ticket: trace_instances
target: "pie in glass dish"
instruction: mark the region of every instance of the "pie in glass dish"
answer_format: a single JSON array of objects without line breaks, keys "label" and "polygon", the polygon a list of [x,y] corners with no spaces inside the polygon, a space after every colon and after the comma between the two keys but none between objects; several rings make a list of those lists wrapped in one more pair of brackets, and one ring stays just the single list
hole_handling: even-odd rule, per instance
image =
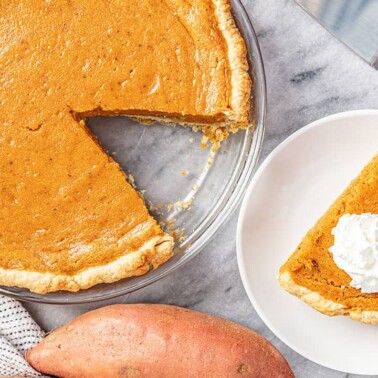
[{"label": "pie in glass dish", "polygon": [[124,115],[146,123],[173,123],[200,129],[213,141],[220,141],[229,133],[251,126],[251,82],[248,72],[245,44],[233,20],[229,0],[141,0],[137,1],[119,0],[11,0],[1,2],[0,49],[0,285],[24,287],[41,294],[59,290],[77,291],[100,283],[113,282],[126,277],[141,275],[167,261],[173,255],[174,239],[162,230],[118,165],[102,148],[85,124],[86,117]]}]

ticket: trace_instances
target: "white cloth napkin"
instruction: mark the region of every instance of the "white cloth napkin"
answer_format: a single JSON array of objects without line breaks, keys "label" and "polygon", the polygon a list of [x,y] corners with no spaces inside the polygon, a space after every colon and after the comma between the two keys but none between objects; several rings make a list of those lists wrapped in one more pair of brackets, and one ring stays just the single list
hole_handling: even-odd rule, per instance
[{"label": "white cloth napkin", "polygon": [[5,377],[17,376],[26,377],[43,377],[42,375],[30,367],[23,357],[25,352],[42,340],[45,334],[21,304],[10,298],[0,295],[0,376]]}]

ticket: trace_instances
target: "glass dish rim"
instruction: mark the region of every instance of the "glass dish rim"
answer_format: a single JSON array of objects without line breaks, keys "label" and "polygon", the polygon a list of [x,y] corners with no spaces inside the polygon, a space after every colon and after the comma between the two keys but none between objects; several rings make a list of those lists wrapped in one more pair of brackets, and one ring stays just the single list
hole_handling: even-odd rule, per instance
[{"label": "glass dish rim", "polygon": [[[215,235],[221,226],[225,224],[240,203],[256,168],[263,142],[265,130],[266,106],[266,80],[261,51],[255,31],[241,0],[231,0],[234,17],[248,47],[248,59],[254,84],[253,89],[255,117],[255,127],[246,130],[240,155],[241,164],[239,169],[234,175],[217,206],[211,212],[190,237],[195,239],[185,252],[172,264],[166,263],[156,270],[139,277],[135,277],[136,281],[112,292],[106,292],[97,296],[92,293],[85,298],[74,298],[75,293],[68,293],[70,299],[60,298],[58,292],[42,295],[30,292],[18,294],[0,286],[0,294],[22,301],[58,305],[63,304],[70,305],[92,303],[125,295],[143,288],[165,277],[185,264],[198,254],[203,248]],[[244,24],[240,28],[240,22]]]}]

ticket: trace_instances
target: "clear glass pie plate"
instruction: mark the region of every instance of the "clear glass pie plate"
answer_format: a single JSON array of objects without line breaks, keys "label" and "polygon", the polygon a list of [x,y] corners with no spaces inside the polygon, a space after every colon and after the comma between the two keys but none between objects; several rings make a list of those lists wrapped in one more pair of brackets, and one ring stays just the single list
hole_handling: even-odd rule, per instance
[{"label": "clear glass pie plate", "polygon": [[266,102],[266,86],[262,59],[257,39],[251,23],[240,0],[233,0],[233,13],[238,26],[247,44],[250,73],[253,79],[252,110],[255,120],[255,127],[231,135],[212,156],[210,148],[204,149],[200,147],[202,134],[185,127],[172,127],[156,124],[152,126],[138,124],[125,117],[108,117],[87,119],[87,123],[104,147],[122,167],[129,178],[143,194],[152,214],[160,221],[166,221],[165,231],[176,233],[175,255],[165,264],[143,276],[126,279],[110,284],[102,284],[76,293],[60,292],[39,295],[22,288],[8,287],[0,287],[0,293],[22,300],[45,303],[62,304],[84,303],[107,299],[129,293],[152,283],[167,275],[184,264],[197,254],[209,241],[234,211],[244,194],[257,163],[263,139]]}]

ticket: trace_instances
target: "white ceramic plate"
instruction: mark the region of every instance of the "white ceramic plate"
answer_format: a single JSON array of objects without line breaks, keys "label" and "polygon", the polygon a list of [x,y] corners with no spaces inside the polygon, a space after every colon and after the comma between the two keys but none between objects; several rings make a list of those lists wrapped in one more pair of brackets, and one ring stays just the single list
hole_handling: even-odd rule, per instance
[{"label": "white ceramic plate", "polygon": [[241,275],[247,293],[257,312],[270,329],[283,341],[294,350],[310,360],[330,368],[350,373],[371,375],[378,374],[378,326],[362,324],[345,317],[329,317],[319,313],[295,297],[285,292],[279,285],[276,279],[279,268],[295,249],[303,236],[351,181],[378,151],[378,110],[363,110],[337,114],[312,123],[295,133],[277,147],[263,163],[252,180],[243,203],[239,219],[237,241],[238,262]]}]

